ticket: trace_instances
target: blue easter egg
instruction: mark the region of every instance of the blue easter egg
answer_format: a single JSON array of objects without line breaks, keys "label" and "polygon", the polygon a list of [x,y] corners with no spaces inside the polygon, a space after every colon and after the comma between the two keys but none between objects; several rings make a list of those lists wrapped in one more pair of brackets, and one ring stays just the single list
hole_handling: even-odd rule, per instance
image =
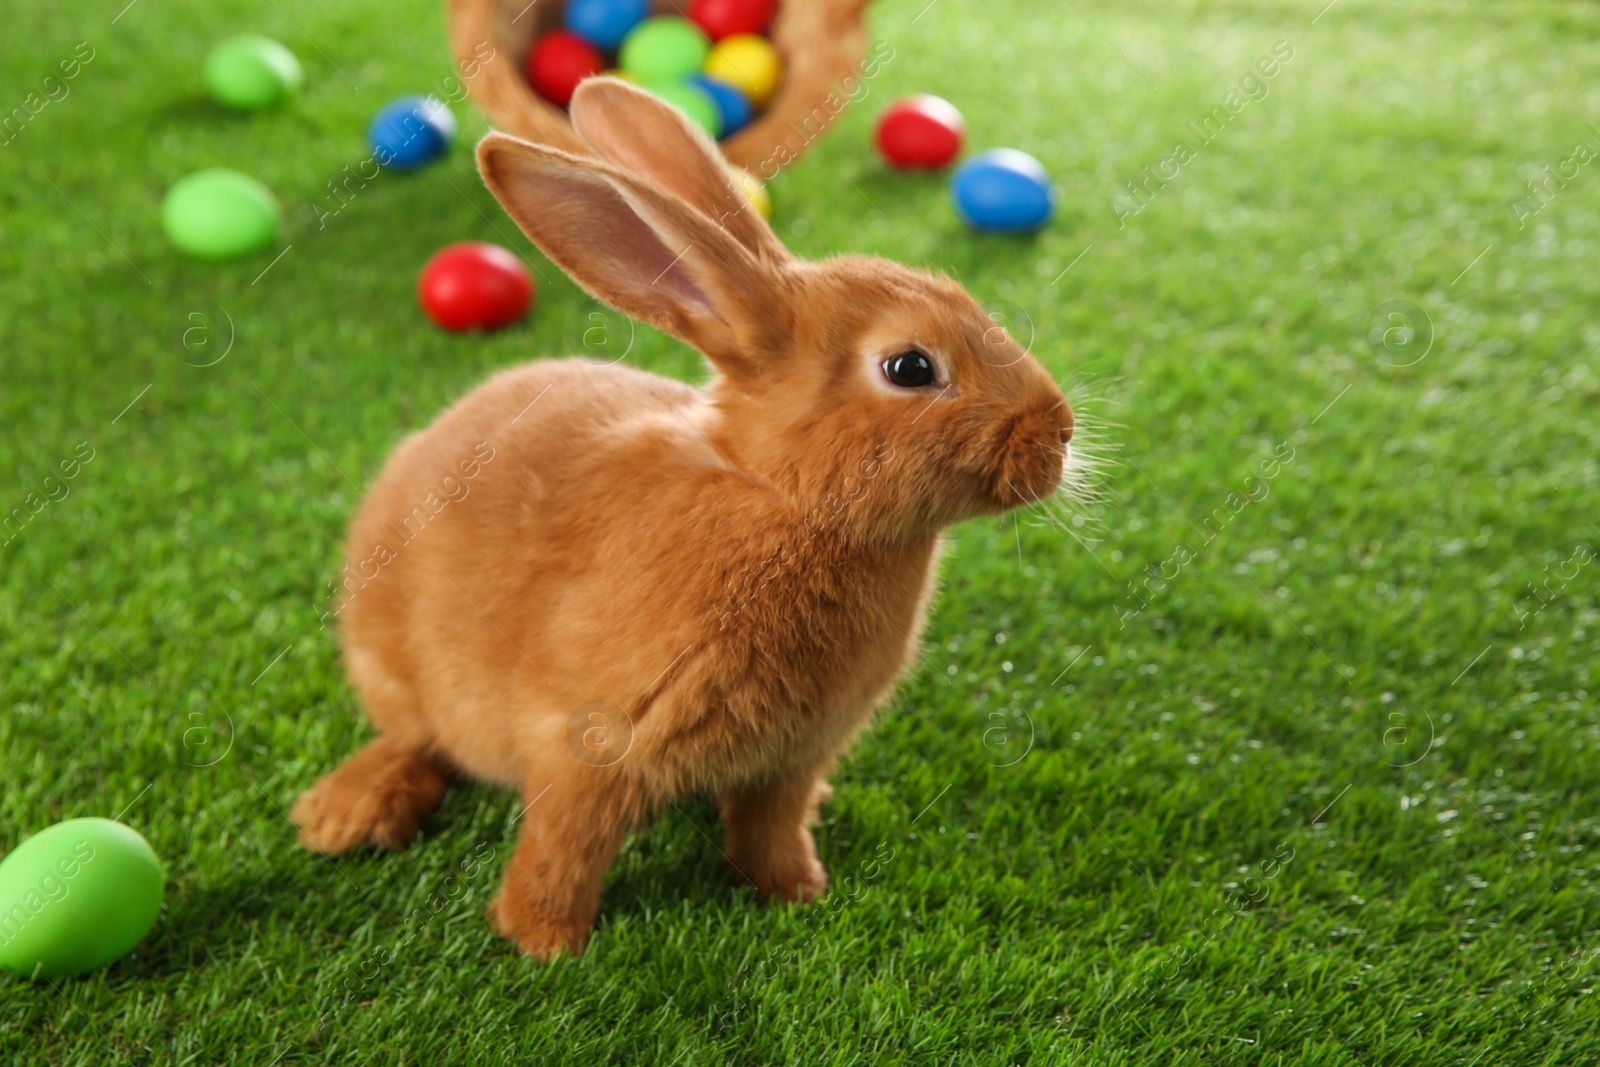
[{"label": "blue easter egg", "polygon": [[748,124],[754,116],[754,108],[748,97],[728,83],[703,75],[692,75],[686,80],[692,85],[701,90],[712,99],[722,119],[721,137],[726,138]]},{"label": "blue easter egg", "polygon": [[415,169],[441,156],[449,149],[456,132],[456,122],[448,108],[435,97],[409,96],[399,98],[384,106],[373,119],[367,131],[368,143],[379,165],[402,171]]},{"label": "blue easter egg", "polygon": [[617,49],[627,34],[647,16],[649,7],[648,0],[570,0],[565,11],[565,24],[569,30],[587,40],[596,47],[608,51]]},{"label": "blue easter egg", "polygon": [[1025,153],[1012,149],[994,149],[969,158],[951,175],[950,192],[957,212],[970,226],[981,231],[1002,233],[1029,231],[1043,226],[1053,215],[1056,197],[1049,175],[1038,161]]}]

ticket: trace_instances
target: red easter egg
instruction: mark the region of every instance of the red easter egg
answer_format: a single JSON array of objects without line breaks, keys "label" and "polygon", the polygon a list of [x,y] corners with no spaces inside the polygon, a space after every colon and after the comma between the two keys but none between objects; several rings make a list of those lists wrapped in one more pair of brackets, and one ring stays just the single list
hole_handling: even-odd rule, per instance
[{"label": "red easter egg", "polygon": [[528,79],[539,94],[552,103],[564,108],[568,106],[572,95],[580,81],[587,77],[601,73],[605,68],[604,56],[591,44],[575,33],[558,29],[541,37],[528,52],[525,66]]},{"label": "red easter egg", "polygon": [[959,154],[964,140],[965,126],[959,111],[947,101],[935,96],[923,94],[904,98],[891,104],[880,118],[876,134],[878,148],[889,163],[901,169],[935,169],[946,165]]},{"label": "red easter egg", "polygon": [[688,18],[701,28],[714,41],[738,34],[763,34],[776,11],[776,0],[694,0],[688,11]]},{"label": "red easter egg", "polygon": [[523,316],[532,302],[534,286],[529,274],[516,255],[497,245],[481,242],[461,242],[446,246],[427,261],[419,277],[418,298],[426,314],[441,327],[454,331],[477,329],[491,330],[508,324]]}]

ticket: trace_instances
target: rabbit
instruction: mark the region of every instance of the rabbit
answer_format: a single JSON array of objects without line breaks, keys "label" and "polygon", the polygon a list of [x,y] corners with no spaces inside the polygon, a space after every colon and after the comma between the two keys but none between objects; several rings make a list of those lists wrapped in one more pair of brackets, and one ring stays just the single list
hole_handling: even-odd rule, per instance
[{"label": "rabbit", "polygon": [[721,812],[727,865],[763,899],[799,903],[820,898],[828,882],[811,834],[833,765],[914,657],[936,578],[941,531],[956,522],[1042,501],[1059,487],[1071,453],[1074,412],[1049,374],[954,281],[872,257],[797,260],[745,200],[714,143],[667,103],[616,78],[596,77],[579,86],[569,113],[591,156],[488,133],[476,149],[485,184],[534,244],[595,298],[700,350],[712,366],[705,388],[583,359],[537,361],[496,374],[395,450],[351,524],[337,620],[348,674],[379,735],[297,799],[292,812],[303,846],[330,854],[364,844],[403,849],[456,774],[520,790],[517,841],[488,912],[493,929],[533,959],[584,952],[600,909],[601,887],[628,830],[688,796],[713,795]]}]

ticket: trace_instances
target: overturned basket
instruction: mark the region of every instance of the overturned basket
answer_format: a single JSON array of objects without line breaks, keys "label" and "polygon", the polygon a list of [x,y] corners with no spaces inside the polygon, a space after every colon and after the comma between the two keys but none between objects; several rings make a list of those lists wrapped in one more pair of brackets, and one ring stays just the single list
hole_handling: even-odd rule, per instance
[{"label": "overturned basket", "polygon": [[[782,81],[765,111],[747,126],[720,144],[727,158],[767,178],[805,151],[837,116],[857,84],[871,75],[865,60],[864,10],[868,0],[781,0],[769,34],[783,64]],[[452,49],[463,70],[472,70],[470,97],[498,128],[526,139],[580,153],[588,151],[575,134],[566,112],[539,97],[524,77],[523,62],[531,43],[545,32],[560,27],[565,4],[543,0],[447,0]],[[671,0],[651,0],[651,14],[681,14],[682,8]]]}]

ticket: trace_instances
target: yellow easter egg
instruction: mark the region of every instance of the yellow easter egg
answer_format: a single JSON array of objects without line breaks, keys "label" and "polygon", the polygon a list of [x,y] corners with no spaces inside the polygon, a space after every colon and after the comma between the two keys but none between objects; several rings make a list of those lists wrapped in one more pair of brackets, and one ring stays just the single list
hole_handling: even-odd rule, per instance
[{"label": "yellow easter egg", "polygon": [[764,106],[776,90],[781,74],[781,63],[776,51],[767,39],[753,34],[739,34],[724,38],[711,49],[703,70],[706,75],[732,85],[744,93],[759,107]]},{"label": "yellow easter egg", "polygon": [[764,218],[770,220],[772,208],[771,199],[763,183],[746,169],[730,164],[730,170],[736,183],[747,200]]}]

